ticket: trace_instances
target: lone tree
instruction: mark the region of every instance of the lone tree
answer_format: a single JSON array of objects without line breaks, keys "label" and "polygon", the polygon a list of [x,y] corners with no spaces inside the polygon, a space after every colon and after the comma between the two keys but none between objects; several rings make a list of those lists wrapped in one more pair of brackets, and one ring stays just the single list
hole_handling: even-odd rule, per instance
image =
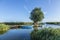
[{"label": "lone tree", "polygon": [[34,28],[35,30],[38,29],[38,22],[43,20],[44,16],[43,12],[42,12],[41,8],[34,8],[31,13],[30,19],[34,22]]}]

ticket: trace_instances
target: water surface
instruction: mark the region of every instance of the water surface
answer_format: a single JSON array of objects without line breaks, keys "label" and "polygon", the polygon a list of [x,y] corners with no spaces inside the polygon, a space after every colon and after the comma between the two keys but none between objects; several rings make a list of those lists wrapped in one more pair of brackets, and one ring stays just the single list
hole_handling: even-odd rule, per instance
[{"label": "water surface", "polygon": [[[6,32],[7,33],[1,34],[0,35],[0,40],[30,40],[30,34],[33,29],[33,27],[31,26],[24,26],[18,29],[11,29]],[[47,24],[43,25],[42,29],[43,28],[46,27],[46,28],[50,27],[55,28],[60,28],[60,25],[56,25]],[[41,28],[40,26],[39,28]]]}]

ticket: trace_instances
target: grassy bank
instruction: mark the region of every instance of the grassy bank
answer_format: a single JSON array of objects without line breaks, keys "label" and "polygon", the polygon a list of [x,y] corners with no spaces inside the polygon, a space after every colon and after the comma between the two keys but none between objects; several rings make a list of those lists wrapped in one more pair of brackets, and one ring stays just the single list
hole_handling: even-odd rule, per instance
[{"label": "grassy bank", "polygon": [[42,29],[37,31],[32,31],[31,36],[31,40],[60,40],[60,29],[47,28]]},{"label": "grassy bank", "polygon": [[5,32],[9,30],[9,26],[4,24],[0,24],[0,34]]}]

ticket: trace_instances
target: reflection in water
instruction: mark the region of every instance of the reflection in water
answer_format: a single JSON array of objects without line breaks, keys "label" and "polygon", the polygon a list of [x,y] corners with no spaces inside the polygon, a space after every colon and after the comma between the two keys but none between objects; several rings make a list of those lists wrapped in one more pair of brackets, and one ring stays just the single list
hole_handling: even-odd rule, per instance
[{"label": "reflection in water", "polygon": [[34,30],[34,31],[38,31],[38,26],[33,26]]},{"label": "reflection in water", "polygon": [[50,27],[53,28],[60,28],[60,25],[56,25],[50,24],[44,24],[46,25],[42,25],[46,28]]},{"label": "reflection in water", "polygon": [[1,35],[7,32],[8,31],[0,31],[0,35]]},{"label": "reflection in water", "polygon": [[22,26],[19,28],[24,29],[33,29],[33,27],[31,26]]},{"label": "reflection in water", "polygon": [[[33,28],[32,26],[23,26],[22,28],[18,29],[11,29],[6,32],[2,32],[2,35],[0,35],[0,40],[30,40],[30,33],[32,32]],[[43,27],[55,27],[55,28],[60,26],[56,25],[43,25]],[[24,28],[23,29],[23,27],[24,27]],[[39,27],[39,29],[40,29],[40,28]]]},{"label": "reflection in water", "polygon": [[30,34],[32,30],[30,29],[12,29],[10,30],[4,34],[2,35],[0,35],[0,40],[30,40]]}]

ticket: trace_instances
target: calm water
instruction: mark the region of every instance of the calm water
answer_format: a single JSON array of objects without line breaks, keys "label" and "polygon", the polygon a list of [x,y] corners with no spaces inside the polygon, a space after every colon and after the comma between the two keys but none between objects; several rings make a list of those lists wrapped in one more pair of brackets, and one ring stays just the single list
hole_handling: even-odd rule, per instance
[{"label": "calm water", "polygon": [[[34,27],[30,26],[23,26],[22,28],[18,29],[13,29],[7,30],[9,31],[5,33],[1,35],[0,36],[0,40],[30,40],[30,34],[33,29],[32,28]],[[28,29],[28,27],[29,27],[29,28]]]},{"label": "calm water", "polygon": [[[13,29],[7,30],[9,31],[5,33],[0,35],[0,40],[30,40],[30,34],[33,29],[33,27],[31,26],[23,26],[22,28],[18,29]],[[43,25],[43,28],[46,27],[59,28],[60,28],[60,25],[54,25],[47,24]]]}]

